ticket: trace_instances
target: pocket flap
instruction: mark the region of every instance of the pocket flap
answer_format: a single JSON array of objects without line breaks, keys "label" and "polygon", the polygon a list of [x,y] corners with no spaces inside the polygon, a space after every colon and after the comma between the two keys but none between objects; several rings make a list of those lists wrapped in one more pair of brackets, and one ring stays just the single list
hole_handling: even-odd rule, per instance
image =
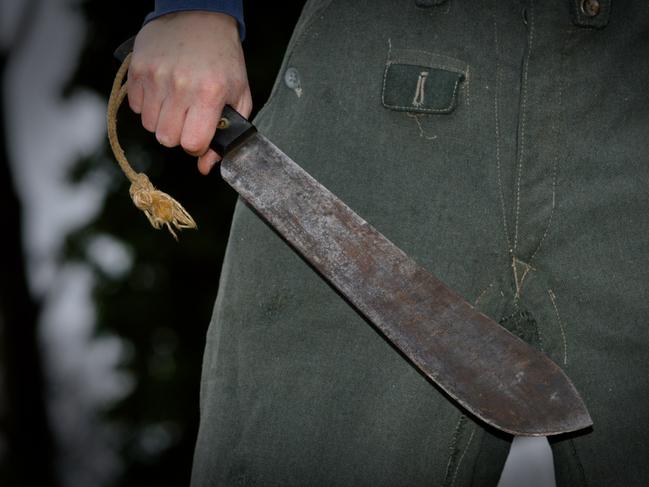
[{"label": "pocket flap", "polygon": [[402,49],[390,51],[384,74],[382,94],[382,105],[389,109],[419,113],[449,113],[453,111],[456,105],[460,83],[466,78],[467,64],[449,57],[423,51]]}]

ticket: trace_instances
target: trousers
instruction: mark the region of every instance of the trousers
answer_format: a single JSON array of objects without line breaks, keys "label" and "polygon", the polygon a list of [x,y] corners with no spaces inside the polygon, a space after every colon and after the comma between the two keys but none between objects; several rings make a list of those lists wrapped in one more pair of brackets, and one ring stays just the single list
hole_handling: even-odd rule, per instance
[{"label": "trousers", "polygon": [[[465,0],[314,0],[307,3],[293,35],[270,99],[255,121],[259,130],[387,237],[486,314],[551,357],[572,378],[595,422],[591,429],[551,439],[558,486],[649,486],[649,359],[649,153],[649,3],[629,0],[487,0],[480,2]],[[192,486],[489,486],[497,483],[511,439],[467,415],[426,380],[268,228],[245,204],[237,203],[214,312],[207,336],[200,398],[201,416],[192,476]]]}]

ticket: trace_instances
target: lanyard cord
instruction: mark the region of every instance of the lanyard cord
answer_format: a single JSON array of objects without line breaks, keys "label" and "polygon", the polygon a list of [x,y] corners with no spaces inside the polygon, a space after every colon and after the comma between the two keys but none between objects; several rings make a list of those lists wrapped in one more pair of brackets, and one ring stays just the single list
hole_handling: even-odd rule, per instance
[{"label": "lanyard cord", "polygon": [[107,126],[109,142],[114,155],[120,167],[131,183],[129,193],[136,207],[143,211],[151,224],[156,230],[165,226],[177,241],[177,236],[174,230],[174,226],[177,230],[198,228],[196,223],[186,210],[177,201],[167,194],[156,189],[144,173],[137,173],[130,165],[118,140],[117,133],[117,115],[119,108],[127,93],[127,82],[122,82],[127,72],[131,56],[130,53],[124,60],[117,73],[111,91],[107,111]]}]

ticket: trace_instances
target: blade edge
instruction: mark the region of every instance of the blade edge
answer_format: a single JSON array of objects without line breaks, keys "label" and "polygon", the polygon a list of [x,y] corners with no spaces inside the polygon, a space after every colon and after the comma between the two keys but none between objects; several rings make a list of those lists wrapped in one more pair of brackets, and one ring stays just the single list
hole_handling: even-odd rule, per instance
[{"label": "blade edge", "polygon": [[221,176],[305,259],[362,314],[374,324],[425,375],[467,410],[491,426],[516,435],[545,436],[575,431],[592,425],[588,411],[571,381],[555,363],[478,311],[408,256],[319,183],[261,134],[256,134],[222,160]]}]

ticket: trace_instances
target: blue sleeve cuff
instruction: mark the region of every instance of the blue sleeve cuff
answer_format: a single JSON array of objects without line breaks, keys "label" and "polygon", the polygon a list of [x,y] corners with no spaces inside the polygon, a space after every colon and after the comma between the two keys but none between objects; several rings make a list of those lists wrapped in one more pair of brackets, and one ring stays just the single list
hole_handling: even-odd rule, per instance
[{"label": "blue sleeve cuff", "polygon": [[245,25],[244,21],[242,0],[155,0],[155,10],[145,17],[145,24],[163,15],[176,12],[187,11],[205,11],[222,13],[227,14],[235,18],[238,24],[239,32],[242,42],[245,37]]}]

